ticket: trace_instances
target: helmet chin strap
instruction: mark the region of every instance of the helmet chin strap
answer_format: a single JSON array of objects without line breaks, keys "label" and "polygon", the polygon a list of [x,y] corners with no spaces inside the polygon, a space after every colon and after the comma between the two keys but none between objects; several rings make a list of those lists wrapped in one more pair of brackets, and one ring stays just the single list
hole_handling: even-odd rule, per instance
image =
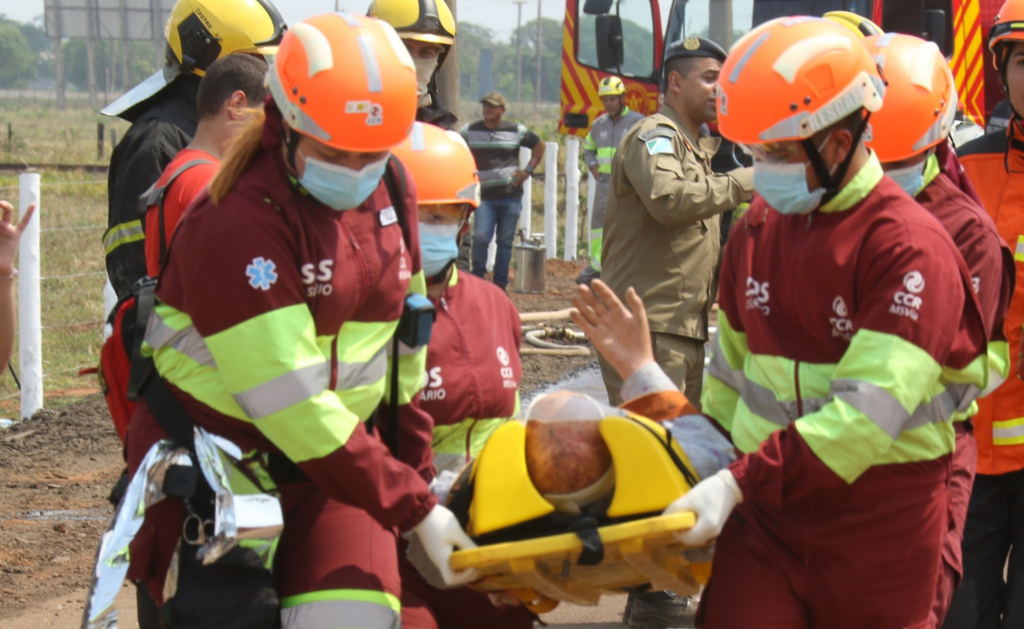
[{"label": "helmet chin strap", "polygon": [[822,205],[826,204],[839,193],[841,184],[847,173],[867,126],[870,116],[870,112],[866,114],[853,135],[851,147],[842,163],[838,165],[834,173],[830,173],[819,151],[812,138],[805,138],[801,143],[821,184],[825,189],[825,193],[822,199]]}]

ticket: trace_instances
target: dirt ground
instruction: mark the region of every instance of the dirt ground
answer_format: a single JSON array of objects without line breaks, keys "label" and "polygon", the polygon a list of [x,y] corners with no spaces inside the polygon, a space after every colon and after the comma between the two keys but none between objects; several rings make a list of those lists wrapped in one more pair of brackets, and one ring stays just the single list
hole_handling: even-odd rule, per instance
[{"label": "dirt ground", "polygon": [[[33,418],[0,431],[0,627],[43,608],[63,620],[81,617],[83,590],[87,587],[97,543],[113,511],[106,498],[123,467],[120,445],[102,397],[97,394],[57,411],[42,411]],[[582,265],[553,260],[548,262],[547,291],[542,295],[509,294],[521,312],[551,311],[567,308],[575,287],[574,280]],[[527,394],[540,386],[552,383],[594,361],[593,357],[524,356],[523,394]]]}]

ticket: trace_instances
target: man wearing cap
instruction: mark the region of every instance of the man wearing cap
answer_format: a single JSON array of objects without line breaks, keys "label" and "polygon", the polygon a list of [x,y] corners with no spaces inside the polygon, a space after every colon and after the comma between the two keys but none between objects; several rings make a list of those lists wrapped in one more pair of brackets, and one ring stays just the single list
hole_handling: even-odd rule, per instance
[{"label": "man wearing cap", "polygon": [[[715,299],[715,279],[720,250],[719,215],[751,199],[753,189],[752,172],[744,167],[720,175],[713,172],[710,164],[721,140],[703,135],[701,126],[716,119],[716,83],[726,52],[717,44],[704,38],[690,37],[672,44],[666,54],[664,104],[659,112],[646,118],[626,133],[614,159],[604,227],[602,280],[622,299],[630,286],[634,287],[647,306],[656,360],[692,403],[699,405],[710,308]],[[601,360],[601,369],[611,403],[620,405],[622,381],[613,367]]]},{"label": "man wearing cap", "polygon": [[[522,183],[531,176],[543,157],[545,146],[540,137],[519,123],[501,120],[508,104],[499,92],[492,91],[481,99],[483,119],[466,125],[460,131],[472,151],[478,169],[481,183],[481,203],[474,215],[474,229],[472,243],[472,273],[480,277],[485,276],[488,245],[497,232],[497,251],[493,271],[493,283],[502,288],[506,289],[513,242],[522,205]],[[519,165],[519,146],[529,148],[532,153],[527,168],[520,170]]]},{"label": "man wearing cap", "polygon": [[594,178],[595,189],[590,232],[590,264],[582,270],[576,280],[577,284],[587,284],[600,277],[604,219],[612,168],[612,161],[622,138],[628,130],[643,119],[643,115],[630,109],[625,103],[625,86],[618,76],[607,76],[598,83],[598,93],[606,112],[596,118],[583,143],[583,159]]}]

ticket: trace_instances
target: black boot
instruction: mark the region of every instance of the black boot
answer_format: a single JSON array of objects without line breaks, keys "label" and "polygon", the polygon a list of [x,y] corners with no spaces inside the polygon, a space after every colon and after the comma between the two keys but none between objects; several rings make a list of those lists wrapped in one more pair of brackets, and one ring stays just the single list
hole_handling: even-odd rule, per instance
[{"label": "black boot", "polygon": [[681,597],[670,591],[649,592],[630,597],[632,601],[632,606],[626,606],[629,613],[628,626],[635,628],[663,629],[667,628],[680,629],[687,629],[695,627],[695,617],[697,609],[697,602],[688,597]]}]

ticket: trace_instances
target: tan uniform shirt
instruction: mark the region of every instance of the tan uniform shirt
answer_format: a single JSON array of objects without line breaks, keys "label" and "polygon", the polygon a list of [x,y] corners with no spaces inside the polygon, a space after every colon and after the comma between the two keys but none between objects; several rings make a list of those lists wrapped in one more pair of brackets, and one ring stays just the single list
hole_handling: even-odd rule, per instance
[{"label": "tan uniform shirt", "polygon": [[663,107],[659,112],[644,119],[625,135],[614,159],[604,227],[602,279],[622,298],[627,288],[633,286],[645,303],[652,332],[674,334],[701,340],[707,340],[708,315],[715,296],[711,294],[720,251],[719,215],[750,199],[753,191],[752,172],[741,168],[725,174],[712,173],[710,162],[721,140],[701,135],[695,142],[680,118],[670,107]]}]

